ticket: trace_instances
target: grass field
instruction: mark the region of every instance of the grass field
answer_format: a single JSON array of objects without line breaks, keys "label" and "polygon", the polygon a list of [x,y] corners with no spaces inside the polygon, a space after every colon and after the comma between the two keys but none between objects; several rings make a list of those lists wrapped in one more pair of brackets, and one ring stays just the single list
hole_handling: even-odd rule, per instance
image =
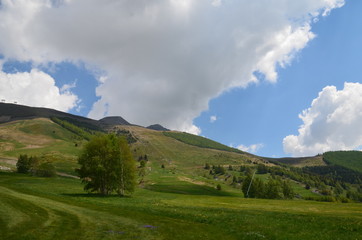
[{"label": "grass field", "polygon": [[2,239],[349,239],[359,239],[362,234],[362,204],[327,203],[308,201],[264,200],[242,198],[240,194],[223,192],[218,191],[208,186],[200,185],[178,180],[176,176],[166,174],[161,182],[145,189],[139,188],[132,197],[119,198],[115,196],[103,197],[84,193],[79,180],[66,178],[43,179],[12,173],[0,173],[0,235]]}]

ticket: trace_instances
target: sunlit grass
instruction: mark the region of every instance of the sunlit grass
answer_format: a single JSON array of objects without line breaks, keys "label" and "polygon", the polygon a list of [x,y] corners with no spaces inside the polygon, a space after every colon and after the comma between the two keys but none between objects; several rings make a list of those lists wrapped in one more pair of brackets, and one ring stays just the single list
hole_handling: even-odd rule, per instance
[{"label": "sunlit grass", "polygon": [[11,173],[0,173],[1,203],[0,217],[1,235],[11,239],[76,239],[159,239],[312,239],[358,239],[362,233],[362,208],[360,204],[325,203],[309,201],[299,201],[246,199],[236,195],[219,192],[206,186],[193,184],[182,181],[178,181],[176,177],[165,177],[160,184],[137,190],[132,197],[120,198],[116,196],[103,197],[93,194],[88,194],[83,191],[79,180],[64,178],[47,179],[32,177]]}]

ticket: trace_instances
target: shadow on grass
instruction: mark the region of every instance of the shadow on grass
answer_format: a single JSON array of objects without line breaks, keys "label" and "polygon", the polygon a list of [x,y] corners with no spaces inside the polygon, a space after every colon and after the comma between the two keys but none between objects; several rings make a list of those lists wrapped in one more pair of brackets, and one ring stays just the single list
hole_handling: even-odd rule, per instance
[{"label": "shadow on grass", "polygon": [[176,185],[172,184],[168,184],[162,183],[164,184],[156,184],[147,186],[146,189],[157,192],[166,193],[182,194],[187,195],[198,195],[217,196],[234,196],[234,194],[227,192],[218,190],[212,187],[192,184],[178,184]]}]

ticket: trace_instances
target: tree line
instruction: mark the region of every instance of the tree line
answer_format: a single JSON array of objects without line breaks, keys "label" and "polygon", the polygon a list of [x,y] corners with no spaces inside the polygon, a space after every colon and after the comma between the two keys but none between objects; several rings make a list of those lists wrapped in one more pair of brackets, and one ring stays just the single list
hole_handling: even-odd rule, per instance
[{"label": "tree line", "polygon": [[35,156],[29,156],[26,154],[21,154],[18,158],[18,160],[16,164],[17,170],[18,173],[31,174],[35,176],[44,177],[52,177],[56,176],[56,172],[55,168],[52,163],[41,157]]}]

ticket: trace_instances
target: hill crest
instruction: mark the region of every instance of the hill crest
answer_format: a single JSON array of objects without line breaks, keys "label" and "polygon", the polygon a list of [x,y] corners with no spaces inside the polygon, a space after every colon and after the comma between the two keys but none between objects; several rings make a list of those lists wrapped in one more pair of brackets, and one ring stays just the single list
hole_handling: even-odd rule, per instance
[{"label": "hill crest", "polygon": [[[0,103],[0,124],[2,123],[14,121],[19,120],[39,118],[50,118],[54,117],[73,120],[72,122],[77,121],[75,122],[83,123],[87,125],[91,125],[95,128],[109,128],[110,126],[121,125],[135,125],[130,123],[123,118],[119,116],[111,116],[96,120],[64,112],[48,108],[38,107],[32,107],[28,106],[9,103]],[[166,131],[166,128],[158,124],[147,127],[150,129],[160,131]],[[152,126],[158,126],[156,127],[150,127]]]}]

